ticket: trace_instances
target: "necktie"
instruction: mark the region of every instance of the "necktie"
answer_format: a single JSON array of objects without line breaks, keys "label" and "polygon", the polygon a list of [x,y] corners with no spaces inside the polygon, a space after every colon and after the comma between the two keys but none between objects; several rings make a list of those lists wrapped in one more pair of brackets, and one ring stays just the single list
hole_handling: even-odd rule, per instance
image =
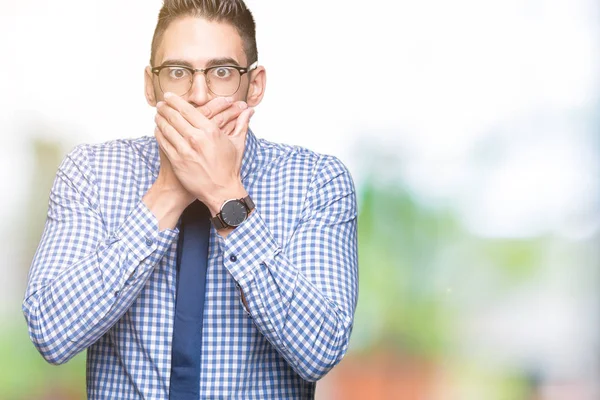
[{"label": "necktie", "polygon": [[169,400],[178,400],[199,399],[199,382],[203,315],[206,273],[208,261],[208,243],[210,228],[210,212],[203,203],[196,201],[185,209],[181,217],[181,221],[177,252],[177,286],[172,348],[172,359]]}]

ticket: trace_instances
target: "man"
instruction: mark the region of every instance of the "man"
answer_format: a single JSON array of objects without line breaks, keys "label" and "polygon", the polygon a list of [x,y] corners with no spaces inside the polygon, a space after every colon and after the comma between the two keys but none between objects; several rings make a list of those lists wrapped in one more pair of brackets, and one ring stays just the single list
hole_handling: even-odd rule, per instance
[{"label": "man", "polygon": [[315,383],[342,359],[347,349],[357,297],[356,204],[353,181],[340,160],[301,148],[258,140],[248,126],[251,115],[265,94],[266,70],[257,63],[254,19],[242,0],[164,0],[152,43],[151,64],[145,71],[147,102],[157,108],[155,136],[76,147],[62,162],[53,186],[45,229],[33,262],[23,308],[33,343],[48,362],[59,365],[87,348],[87,390],[89,399],[186,399],[190,398],[291,399],[314,398]]}]

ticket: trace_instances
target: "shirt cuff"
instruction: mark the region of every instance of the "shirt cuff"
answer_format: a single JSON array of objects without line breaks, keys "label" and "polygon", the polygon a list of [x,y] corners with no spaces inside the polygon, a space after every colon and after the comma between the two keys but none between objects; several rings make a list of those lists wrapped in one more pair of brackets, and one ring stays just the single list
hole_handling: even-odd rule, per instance
[{"label": "shirt cuff", "polygon": [[222,252],[224,259],[224,265],[237,283],[243,287],[249,283],[254,279],[255,270],[259,268],[260,264],[272,259],[281,252],[281,248],[273,237],[269,228],[261,216],[259,211],[256,208],[247,219],[224,238],[217,234],[219,247]]},{"label": "shirt cuff", "polygon": [[126,271],[127,276],[133,273],[138,265],[143,261],[147,259],[147,264],[153,266],[161,259],[178,236],[179,232],[178,228],[159,231],[159,223],[155,215],[151,212],[143,201],[140,201],[130,214],[125,221],[113,236],[113,240],[119,240],[124,247],[128,250],[128,261],[124,266],[129,270]]}]

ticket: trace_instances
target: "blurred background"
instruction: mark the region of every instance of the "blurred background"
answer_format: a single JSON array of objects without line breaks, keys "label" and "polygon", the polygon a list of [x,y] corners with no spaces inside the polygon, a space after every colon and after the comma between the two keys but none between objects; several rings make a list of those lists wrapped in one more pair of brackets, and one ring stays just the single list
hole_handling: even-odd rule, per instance
[{"label": "blurred background", "polygon": [[[600,398],[600,275],[598,270],[600,225],[600,84],[600,5],[594,0],[472,0],[370,1],[345,0],[289,2],[247,0],[257,21],[259,60],[268,70],[267,93],[251,124],[257,136],[336,155],[348,166],[356,181],[359,203],[360,294],[351,345],[345,360],[318,384],[317,399],[583,400]],[[148,64],[150,43],[161,1],[0,0],[0,103],[2,194],[0,201],[0,399],[85,399],[85,354],[60,367],[47,365],[31,344],[20,308],[30,264],[44,226],[49,191],[60,161],[76,144],[152,135],[154,110],[146,104],[143,93],[143,69]]]}]

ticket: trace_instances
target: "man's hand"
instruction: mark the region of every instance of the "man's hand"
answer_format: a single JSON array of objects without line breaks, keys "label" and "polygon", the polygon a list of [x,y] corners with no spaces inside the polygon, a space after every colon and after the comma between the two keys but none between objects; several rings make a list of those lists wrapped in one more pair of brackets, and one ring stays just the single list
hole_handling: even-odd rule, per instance
[{"label": "man's hand", "polygon": [[[224,200],[243,197],[247,194],[241,183],[240,172],[249,120],[255,110],[230,103],[227,99],[216,99],[197,110],[190,104],[178,96],[166,93],[164,102],[160,102],[157,106],[158,113],[156,117],[157,128],[156,135],[160,147],[170,162],[173,171],[183,187],[190,193],[191,201],[196,198],[205,203],[213,215],[217,214]],[[234,130],[229,134],[223,134],[222,130],[231,129],[232,125]]]},{"label": "man's hand", "polygon": [[[204,116],[213,121],[218,125],[223,135],[231,135],[235,128],[237,120],[242,111],[248,108],[245,102],[240,101],[232,103],[230,99],[220,97],[212,100],[202,107],[198,109]],[[170,161],[165,154],[163,149],[159,146],[160,156],[160,169],[156,184],[182,202],[184,207],[192,203],[196,198],[185,189],[181,184],[172,169]]]}]

